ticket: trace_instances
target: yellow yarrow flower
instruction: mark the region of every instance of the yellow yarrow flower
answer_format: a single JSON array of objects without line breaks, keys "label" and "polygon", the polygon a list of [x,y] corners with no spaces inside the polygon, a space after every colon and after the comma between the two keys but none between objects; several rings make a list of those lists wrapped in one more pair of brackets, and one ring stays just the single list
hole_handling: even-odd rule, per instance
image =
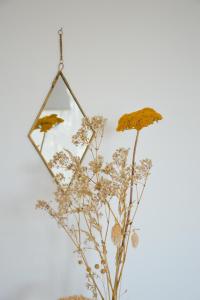
[{"label": "yellow yarrow flower", "polygon": [[52,115],[48,115],[37,120],[37,121],[33,129],[33,130],[38,129],[40,129],[40,132],[46,132],[52,128],[52,127],[56,126],[61,123],[65,121],[63,119],[58,117],[57,114],[50,114]]},{"label": "yellow yarrow flower", "polygon": [[118,131],[122,131],[126,130],[135,129],[138,131],[145,127],[147,127],[155,122],[159,122],[158,121],[163,119],[162,115],[154,110],[155,109],[149,108],[148,107],[137,111],[127,114],[122,115],[118,122],[118,125],[116,129]]}]

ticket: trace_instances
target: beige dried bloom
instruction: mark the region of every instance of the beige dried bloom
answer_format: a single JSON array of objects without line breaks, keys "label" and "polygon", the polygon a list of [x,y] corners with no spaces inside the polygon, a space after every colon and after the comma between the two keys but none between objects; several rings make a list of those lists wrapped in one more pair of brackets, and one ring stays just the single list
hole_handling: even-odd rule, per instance
[{"label": "beige dried bloom", "polygon": [[89,162],[89,166],[91,171],[95,174],[99,172],[100,172],[101,169],[103,164],[103,159],[102,155],[98,155],[95,159]]},{"label": "beige dried bloom", "polygon": [[65,177],[63,173],[57,173],[55,176],[55,181],[61,183],[62,184],[63,183],[64,185],[65,181]]},{"label": "beige dried bloom", "polygon": [[95,131],[95,129],[92,123],[92,119],[90,119],[86,117],[85,116],[82,120],[82,125],[80,129],[77,132],[72,138],[72,142],[74,140],[76,145],[80,145],[89,144],[91,138],[91,134],[93,135]]},{"label": "beige dried bloom", "polygon": [[90,119],[86,117],[82,119],[82,125],[80,129],[78,130],[76,134],[72,136],[72,143],[77,146],[84,145],[88,145],[90,142],[93,135],[97,136],[99,133],[103,132],[106,120],[101,116],[95,116]]},{"label": "beige dried bloom", "polygon": [[60,167],[65,168],[69,168],[69,162],[70,160],[68,154],[63,151],[62,151],[55,153],[55,154],[51,160],[50,160],[48,164],[50,169],[54,168],[54,167],[58,168]]},{"label": "beige dried bloom", "polygon": [[55,200],[57,204],[57,212],[60,217],[61,217],[70,213],[70,211],[72,203],[72,199],[70,195],[70,191],[68,189],[68,192],[59,186],[56,192],[55,193]]},{"label": "beige dried bloom", "polygon": [[116,193],[116,188],[115,184],[111,180],[101,177],[97,183],[96,182],[95,189],[97,189],[98,193],[97,195],[98,195],[99,200],[103,202],[104,203],[107,198],[113,197]]},{"label": "beige dried bloom", "polygon": [[103,172],[107,175],[111,175],[109,176],[113,177],[117,175],[117,172],[114,166],[113,162],[109,163],[108,162],[102,170],[102,172]]},{"label": "beige dried bloom", "polygon": [[113,160],[115,164],[121,167],[124,167],[125,166],[127,162],[128,154],[129,150],[124,148],[121,148],[117,149],[114,153],[112,157],[113,157]]},{"label": "beige dried bloom", "polygon": [[43,209],[44,209],[48,210],[50,207],[48,203],[43,200],[38,200],[36,206],[36,208]]},{"label": "beige dried bloom", "polygon": [[56,214],[49,204],[45,201],[43,200],[38,200],[36,204],[36,209],[39,209],[46,210],[49,214],[50,215],[53,217],[57,216],[56,215]]},{"label": "beige dried bloom", "polygon": [[135,164],[134,181],[135,183],[140,182],[142,180],[146,178],[150,175],[150,170],[152,167],[152,161],[148,159],[145,159],[140,161],[140,164],[136,165]]},{"label": "beige dried bloom", "polygon": [[87,175],[84,171],[84,170],[80,168],[81,169],[77,170],[77,173],[75,173],[74,179],[72,183],[69,191],[72,193],[73,193],[73,197],[76,197],[77,199],[81,199],[82,197],[91,196],[90,183],[90,181]]},{"label": "beige dried bloom", "polygon": [[88,145],[90,142],[90,136],[88,131],[89,129],[86,130],[83,126],[82,128],[80,128],[76,134],[72,136],[72,143],[77,146],[84,145]]},{"label": "beige dried bloom", "polygon": [[106,120],[106,119],[101,116],[95,116],[93,117],[92,117],[90,121],[90,125],[92,128],[96,133],[100,131],[104,128]]}]

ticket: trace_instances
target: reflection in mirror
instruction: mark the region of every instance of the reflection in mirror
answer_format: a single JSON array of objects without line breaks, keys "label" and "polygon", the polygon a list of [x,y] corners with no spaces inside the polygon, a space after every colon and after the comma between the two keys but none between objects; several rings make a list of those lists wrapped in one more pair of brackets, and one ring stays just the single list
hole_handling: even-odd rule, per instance
[{"label": "reflection in mirror", "polygon": [[[61,152],[65,149],[69,150],[74,155],[79,157],[82,159],[88,147],[84,145],[76,147],[72,142],[72,137],[78,130],[81,126],[82,119],[85,115],[72,92],[66,80],[61,72],[59,72],[54,81],[52,87],[34,124],[30,132],[29,137],[53,176],[61,183],[62,178],[62,184],[68,184],[71,182],[73,175],[72,171],[64,169],[60,167],[55,167],[49,163],[52,159],[54,155]],[[89,133],[88,139],[91,140],[93,134],[92,129]]]}]

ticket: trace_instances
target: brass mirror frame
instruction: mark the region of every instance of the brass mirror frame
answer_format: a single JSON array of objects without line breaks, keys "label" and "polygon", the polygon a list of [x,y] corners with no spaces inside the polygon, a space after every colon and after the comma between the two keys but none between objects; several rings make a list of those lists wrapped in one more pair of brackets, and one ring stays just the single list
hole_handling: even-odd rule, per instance
[{"label": "brass mirror frame", "polygon": [[[31,136],[31,132],[32,133],[36,123],[40,117],[41,114],[45,107],[54,88],[60,76],[70,93],[73,99],[82,113],[83,117],[87,117],[79,103],[70,86],[67,80],[63,74],[61,70],[59,70],[56,75],[52,82],[52,84],[49,91],[37,116],[30,130],[29,129],[28,137],[34,147],[39,155],[46,166],[51,175],[55,180],[58,185],[62,187],[61,183],[58,181],[55,175],[49,166],[47,161],[46,161],[44,157],[39,150],[37,146]],[[91,127],[92,135],[88,144],[80,160],[82,162],[93,138],[94,136],[94,131]],[[69,183],[67,185],[69,186],[73,179],[74,173]]]}]

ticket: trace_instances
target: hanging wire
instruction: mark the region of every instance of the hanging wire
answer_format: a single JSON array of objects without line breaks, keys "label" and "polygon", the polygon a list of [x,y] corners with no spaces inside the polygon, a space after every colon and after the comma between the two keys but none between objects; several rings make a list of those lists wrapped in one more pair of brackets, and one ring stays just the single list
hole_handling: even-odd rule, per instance
[{"label": "hanging wire", "polygon": [[58,67],[59,70],[62,71],[64,67],[63,52],[63,40],[62,42],[63,34],[63,30],[61,27],[58,31],[59,37],[59,41],[60,55],[60,59]]}]

